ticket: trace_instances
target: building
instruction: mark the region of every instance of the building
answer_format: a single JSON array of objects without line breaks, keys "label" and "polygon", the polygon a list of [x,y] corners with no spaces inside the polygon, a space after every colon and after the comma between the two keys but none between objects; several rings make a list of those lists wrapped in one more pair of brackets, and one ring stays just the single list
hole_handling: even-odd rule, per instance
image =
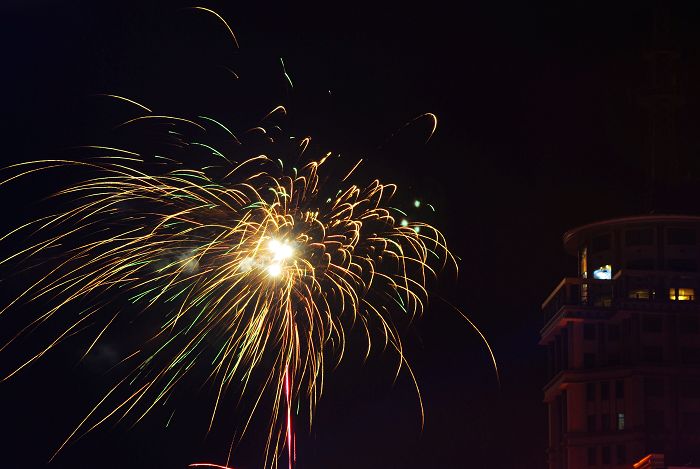
[{"label": "building", "polygon": [[632,465],[632,469],[700,469],[696,466],[665,466],[665,458],[663,454],[655,453],[650,453]]},{"label": "building", "polygon": [[647,215],[615,219],[586,225],[567,232],[563,238],[565,251],[578,258],[578,276],[564,278],[543,303],[544,323],[540,344],[548,349],[548,381],[544,388],[544,401],[548,407],[549,433],[549,469],[629,468],[651,453],[662,453],[668,466],[700,466],[700,299],[700,243],[700,216]]}]

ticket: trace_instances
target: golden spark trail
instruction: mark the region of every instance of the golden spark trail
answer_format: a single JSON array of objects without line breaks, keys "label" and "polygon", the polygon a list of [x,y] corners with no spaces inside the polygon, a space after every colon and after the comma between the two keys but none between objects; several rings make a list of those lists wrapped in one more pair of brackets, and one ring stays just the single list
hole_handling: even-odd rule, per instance
[{"label": "golden spark trail", "polygon": [[[241,394],[251,392],[260,396],[271,390],[274,402],[267,447],[273,467],[280,449],[286,445],[290,465],[294,459],[291,407],[301,399],[308,405],[310,417],[322,391],[324,371],[329,357],[342,360],[348,327],[361,327],[368,339],[367,355],[377,333],[403,358],[403,348],[396,324],[422,312],[427,300],[426,282],[446,260],[455,263],[440,232],[424,223],[402,226],[391,214],[387,204],[397,187],[375,180],[364,187],[348,181],[359,161],[339,181],[318,183],[330,153],[287,175],[274,159],[261,154],[216,170],[189,169],[168,156],[165,172],[149,173],[148,158],[136,151],[104,146],[90,146],[85,149],[107,153],[87,160],[45,160],[10,167],[2,185],[18,178],[62,168],[84,169],[89,176],[55,194],[65,210],[24,225],[6,236],[14,240],[30,231],[28,245],[0,262],[47,258],[50,269],[9,304],[15,308],[21,300],[42,307],[31,328],[58,320],[67,325],[49,345],[6,374],[8,378],[44,355],[90,318],[98,327],[85,355],[113,328],[120,314],[103,307],[72,319],[77,304],[101,302],[117,306],[125,300],[163,317],[162,325],[144,346],[141,359],[119,384],[128,398],[112,402],[113,388],[71,434],[96,427],[113,416],[120,420],[132,414],[137,422],[176,390],[178,383],[201,366],[210,367],[207,379],[218,389],[210,418],[212,425],[227,389],[242,382]],[[297,143],[299,156],[307,149],[308,138]],[[137,382],[144,383],[133,390],[127,390]],[[174,119],[189,125],[190,119]]]},{"label": "golden spark trail", "polygon": [[[0,242],[12,244],[12,251],[0,260],[0,266],[37,273],[21,291],[0,308],[0,317],[29,304],[25,327],[0,346],[1,352],[35,329],[45,327],[54,337],[0,376],[4,381],[41,358],[60,343],[89,326],[94,328],[83,358],[111,334],[128,334],[135,343],[109,371],[122,374],[89,411],[56,451],[108,421],[130,420],[134,425],[192,380],[207,384],[212,394],[209,430],[214,423],[228,393],[250,401],[240,425],[243,436],[258,408],[270,407],[264,468],[277,468],[286,451],[289,469],[296,461],[292,408],[308,412],[309,425],[322,394],[326,372],[342,361],[351,329],[359,329],[367,340],[365,360],[373,347],[397,352],[397,375],[405,365],[417,390],[416,378],[406,359],[400,329],[427,308],[429,283],[446,265],[457,266],[441,231],[427,223],[394,218],[398,210],[390,206],[398,186],[375,179],[367,183],[354,182],[361,159],[337,169],[338,156],[315,150],[310,138],[278,138],[281,128],[266,121],[288,114],[285,106],[277,106],[253,127],[241,133],[210,117],[189,118],[157,114],[135,100],[112,94],[104,94],[146,114],[132,117],[117,128],[150,126],[148,138],[153,139],[153,128],[166,128],[168,151],[159,154],[111,145],[90,145],[79,148],[89,156],[71,159],[51,159],[15,164],[0,172],[0,187],[5,190],[30,178],[66,177],[73,182],[53,195],[51,210],[0,237]],[[222,20],[237,47],[236,35],[221,16],[206,7],[193,7]],[[432,123],[428,141],[436,130],[437,116],[426,112],[405,125],[427,117]],[[251,150],[245,143],[257,138],[266,151]],[[225,143],[205,139],[214,132],[225,135]],[[189,467],[232,468],[199,462]]]}]

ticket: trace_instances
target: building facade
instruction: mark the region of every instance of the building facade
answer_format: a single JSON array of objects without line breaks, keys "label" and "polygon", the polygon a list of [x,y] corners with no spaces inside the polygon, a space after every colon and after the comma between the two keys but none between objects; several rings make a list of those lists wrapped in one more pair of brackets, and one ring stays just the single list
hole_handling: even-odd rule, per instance
[{"label": "building facade", "polygon": [[548,381],[544,388],[544,401],[548,408],[549,430],[549,469],[628,468],[650,453],[664,453],[666,465],[700,465],[700,216],[649,215],[616,219],[590,224],[567,232],[564,236],[564,250],[578,258],[578,276],[564,278],[543,303],[544,323],[540,344],[548,350]]}]

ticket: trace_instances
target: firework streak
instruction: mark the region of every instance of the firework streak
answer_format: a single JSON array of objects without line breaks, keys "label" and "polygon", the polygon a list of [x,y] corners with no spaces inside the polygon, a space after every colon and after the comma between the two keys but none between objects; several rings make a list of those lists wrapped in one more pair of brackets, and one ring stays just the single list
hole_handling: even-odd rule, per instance
[{"label": "firework streak", "polygon": [[[135,318],[121,318],[136,311],[158,325],[141,334],[116,367],[124,373],[92,408],[58,449],[109,420],[132,419],[135,424],[160,404],[166,403],[191,375],[214,390],[209,430],[227,392],[252,401],[239,429],[243,436],[261,402],[271,402],[264,467],[277,467],[283,458],[291,469],[296,461],[292,416],[305,408],[310,423],[324,387],[324,373],[344,359],[347,333],[354,328],[366,336],[365,359],[376,345],[397,352],[397,375],[404,366],[418,389],[415,377],[405,358],[397,324],[406,324],[426,308],[428,281],[447,265],[457,266],[441,232],[427,223],[408,220],[404,213],[388,205],[398,187],[375,180],[366,184],[352,183],[361,160],[342,167],[330,151],[307,158],[311,138],[282,137],[279,126],[262,127],[269,117],[287,113],[278,105],[244,136],[256,136],[272,146],[269,151],[252,150],[227,127],[210,117],[186,118],[154,114],[147,106],[117,95],[104,95],[142,113],[118,127],[148,126],[147,142],[166,134],[172,153],[99,146],[85,147],[91,154],[80,158],[33,161],[5,168],[0,187],[57,170],[74,182],[53,195],[51,212],[4,235],[0,241],[25,245],[0,263],[39,273],[0,313],[31,303],[33,313],[25,327],[0,350],[40,325],[59,332],[38,352],[5,375],[10,378],[69,337],[89,328],[95,331],[85,350],[85,357],[121,322],[135,325]],[[217,131],[236,152],[217,149],[221,141],[202,143]],[[238,41],[227,23],[215,11],[195,6],[224,24],[237,47]],[[437,118],[429,112],[407,123],[427,118],[435,130]],[[190,467],[230,468],[210,463],[196,463]],[[211,162],[201,165],[202,151]]]},{"label": "firework streak", "polygon": [[[65,327],[45,348],[8,374],[8,378],[87,325],[96,325],[97,332],[85,355],[92,349],[119,315],[102,306],[131,300],[146,314],[163,315],[159,330],[127,357],[132,367],[77,426],[64,444],[111,418],[120,419],[130,414],[137,421],[165,400],[191,370],[208,366],[207,379],[217,389],[210,420],[210,429],[224,393],[233,383],[240,394],[253,393],[255,401],[250,417],[266,391],[273,401],[265,464],[275,466],[286,444],[290,466],[294,460],[292,410],[302,398],[311,418],[322,392],[327,359],[339,363],[345,350],[347,332],[352,326],[365,332],[368,354],[375,341],[399,353],[399,367],[406,365],[395,319],[407,320],[423,311],[427,300],[426,281],[447,263],[455,263],[440,232],[426,223],[398,221],[388,204],[397,187],[375,180],[365,185],[351,184],[355,163],[336,177],[318,178],[333,157],[328,153],[297,168],[284,169],[281,161],[261,154],[235,162],[212,146],[186,141],[182,131],[177,137],[184,148],[205,148],[223,164],[192,170],[171,158],[147,156],[134,151],[105,147],[87,147],[100,155],[81,159],[36,161],[11,166],[2,185],[45,171],[70,168],[89,175],[55,194],[55,206],[67,208],[21,226],[4,238],[31,233],[27,246],[2,260],[2,264],[38,259],[51,267],[2,310],[28,301],[42,307],[26,331],[51,320],[64,321]],[[185,125],[201,132],[205,124],[224,127],[208,117],[196,121],[148,114],[127,124],[153,119],[170,126]],[[296,160],[302,159],[311,139],[289,140],[296,149]],[[242,424],[244,432],[251,418]]]}]

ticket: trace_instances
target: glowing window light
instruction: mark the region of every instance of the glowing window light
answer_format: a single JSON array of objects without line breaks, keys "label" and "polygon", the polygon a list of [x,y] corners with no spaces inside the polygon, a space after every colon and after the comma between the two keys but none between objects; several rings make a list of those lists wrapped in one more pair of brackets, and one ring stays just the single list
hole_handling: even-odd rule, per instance
[{"label": "glowing window light", "polygon": [[630,290],[628,293],[628,297],[631,299],[643,299],[647,300],[652,298],[653,294],[653,292],[648,289],[633,289],[635,290]]},{"label": "glowing window light", "polygon": [[611,280],[612,278],[612,266],[608,264],[600,267],[597,269],[593,271],[593,278],[596,279]]},{"label": "glowing window light", "polygon": [[683,301],[694,301],[694,288],[669,288],[669,296],[670,300]]}]

